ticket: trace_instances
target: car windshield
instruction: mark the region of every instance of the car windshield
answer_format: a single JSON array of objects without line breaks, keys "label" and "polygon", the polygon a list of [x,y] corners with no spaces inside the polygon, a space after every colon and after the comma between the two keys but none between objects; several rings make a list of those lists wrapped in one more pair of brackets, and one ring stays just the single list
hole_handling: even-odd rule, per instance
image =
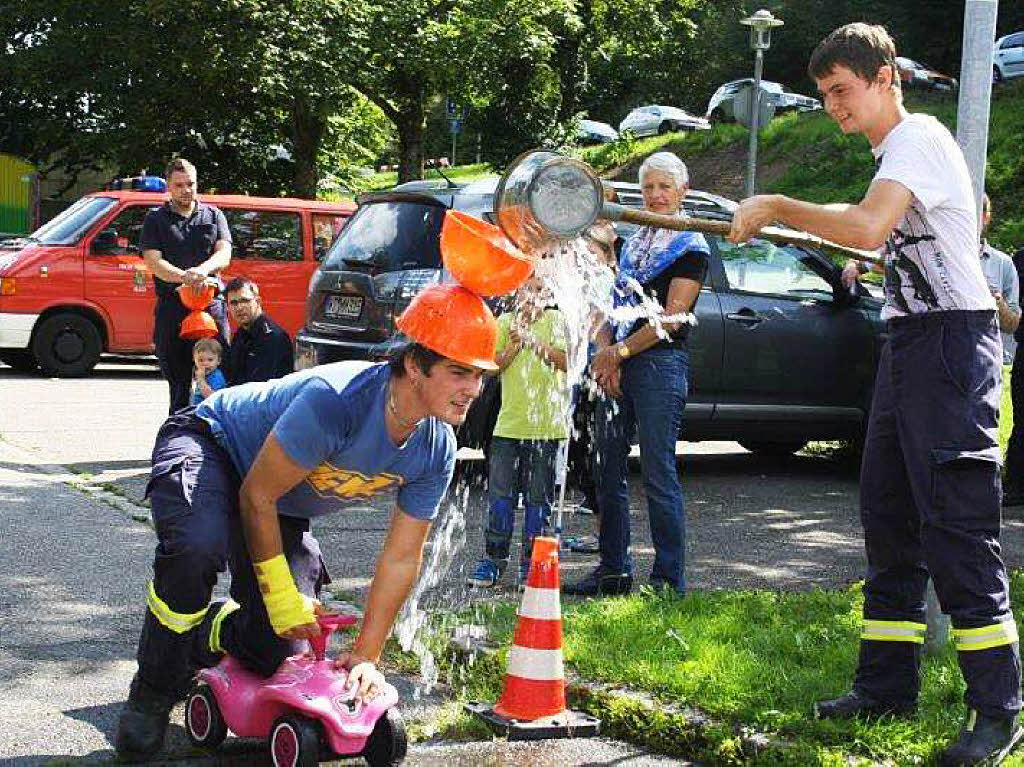
[{"label": "car windshield", "polygon": [[71,245],[77,243],[96,220],[116,204],[116,200],[108,197],[83,197],[31,234],[32,239],[42,244],[53,245]]},{"label": "car windshield", "polygon": [[439,267],[441,262],[439,247],[440,229],[444,218],[445,208],[437,205],[404,201],[383,201],[364,204],[338,237],[325,259],[324,270],[342,270],[354,266],[371,268],[378,272],[422,268]]}]

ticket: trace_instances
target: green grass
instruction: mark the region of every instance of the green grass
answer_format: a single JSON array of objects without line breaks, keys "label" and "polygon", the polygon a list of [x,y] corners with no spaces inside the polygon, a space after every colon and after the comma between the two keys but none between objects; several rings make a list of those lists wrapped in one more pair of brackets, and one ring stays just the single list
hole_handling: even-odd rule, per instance
[{"label": "green grass", "polygon": [[[910,720],[881,719],[869,722],[825,722],[811,718],[812,702],[846,691],[856,664],[861,604],[859,584],[846,590],[787,593],[760,591],[692,593],[683,600],[644,589],[631,597],[573,602],[564,605],[564,655],[570,668],[584,679],[643,691],[669,704],[694,707],[718,722],[681,752],[667,733],[678,732],[685,722],[667,715],[624,729],[631,739],[715,764],[739,763],[736,733],[747,727],[770,735],[776,744],[752,760],[756,763],[806,765],[856,764],[860,760],[885,760],[895,764],[927,763],[954,737],[965,714],[962,698],[964,688],[952,646],[924,661],[920,712]],[[454,664],[449,656],[444,664],[456,689],[468,697],[494,701],[501,691],[505,651],[470,666]],[[514,618],[513,605],[494,605],[477,610],[472,620],[486,622],[503,647],[510,641]],[[1024,574],[1011,574],[1011,595],[1018,615],[1024,607]],[[614,721],[624,716],[612,706],[602,713]],[[1016,756],[1006,764],[1024,766],[1024,756]]]}]

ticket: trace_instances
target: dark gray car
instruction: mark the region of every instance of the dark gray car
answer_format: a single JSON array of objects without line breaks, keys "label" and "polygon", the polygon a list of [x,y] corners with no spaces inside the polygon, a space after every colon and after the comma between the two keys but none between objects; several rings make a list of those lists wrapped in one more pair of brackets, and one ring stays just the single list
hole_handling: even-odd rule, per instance
[{"label": "dark gray car", "polygon": [[[881,302],[860,285],[854,293],[841,286],[840,270],[826,255],[808,248],[757,241],[741,247],[709,235],[712,254],[708,278],[695,307],[698,323],[690,334],[691,382],[682,435],[686,440],[732,439],[757,452],[790,453],[812,439],[858,439],[865,425],[884,326],[879,317]],[[296,337],[297,365],[306,366],[344,359],[382,358],[395,341],[394,320],[423,286],[444,279],[438,240],[445,210],[454,207],[490,221],[493,201],[486,185],[466,188],[432,189],[425,192],[394,191],[365,197],[312,280],[307,301],[307,323]],[[486,445],[498,403],[492,387],[477,400],[459,436],[461,444]],[[728,220],[733,203],[710,195],[691,191],[685,203],[689,213]],[[633,184],[616,184],[625,205],[641,202]]]}]

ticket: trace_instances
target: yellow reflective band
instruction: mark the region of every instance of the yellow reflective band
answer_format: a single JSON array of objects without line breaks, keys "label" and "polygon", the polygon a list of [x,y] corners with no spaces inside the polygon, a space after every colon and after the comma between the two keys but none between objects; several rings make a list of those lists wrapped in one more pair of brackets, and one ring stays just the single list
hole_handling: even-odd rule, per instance
[{"label": "yellow reflective band", "polygon": [[240,608],[240,604],[230,599],[221,605],[217,613],[212,620],[210,630],[208,641],[209,648],[212,652],[221,653],[225,652],[220,642],[220,633],[223,620],[231,613]]},{"label": "yellow reflective band", "polygon": [[153,582],[149,581],[147,585],[147,606],[160,623],[168,629],[179,634],[185,633],[201,623],[206,614],[208,606],[195,613],[189,614],[175,612],[162,600],[156,594]]},{"label": "yellow reflective band", "polygon": [[1018,641],[1018,632],[1015,622],[1011,620],[997,623],[989,626],[972,629],[953,629],[952,634],[955,646],[958,651],[978,651],[1011,644]]},{"label": "yellow reflective band", "polygon": [[927,626],[924,624],[907,621],[889,621],[869,619],[864,619],[862,631],[861,640],[902,642],[907,642],[920,644],[924,642]]}]

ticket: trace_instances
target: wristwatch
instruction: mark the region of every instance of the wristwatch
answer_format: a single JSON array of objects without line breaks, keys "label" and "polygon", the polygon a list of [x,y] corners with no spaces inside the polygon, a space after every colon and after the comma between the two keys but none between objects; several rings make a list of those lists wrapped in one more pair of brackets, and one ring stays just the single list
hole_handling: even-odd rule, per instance
[{"label": "wristwatch", "polygon": [[618,355],[623,359],[628,359],[631,353],[627,345],[621,342],[616,345]]}]

